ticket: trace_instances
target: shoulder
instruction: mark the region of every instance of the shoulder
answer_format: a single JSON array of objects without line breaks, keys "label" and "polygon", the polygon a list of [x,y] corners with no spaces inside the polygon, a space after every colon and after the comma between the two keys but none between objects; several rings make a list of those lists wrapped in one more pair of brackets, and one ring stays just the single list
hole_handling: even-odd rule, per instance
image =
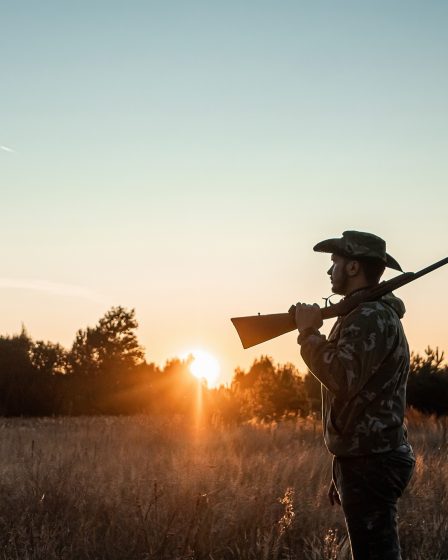
[{"label": "shoulder", "polygon": [[370,302],[364,302],[357,307],[350,313],[345,316],[342,320],[341,328],[341,332],[349,330],[347,331],[356,332],[354,331],[377,330],[383,332],[386,325],[391,323],[395,323],[398,318],[392,308],[386,304],[380,301],[372,301]]},{"label": "shoulder", "polygon": [[370,302],[364,302],[360,304],[354,309],[344,317],[342,319],[342,323],[361,320],[365,320],[372,316],[380,314],[384,311],[384,307],[381,303],[376,301]]},{"label": "shoulder", "polygon": [[358,305],[352,312],[347,315],[344,319],[353,320],[368,320],[368,318],[374,318],[380,316],[387,317],[396,315],[396,314],[392,307],[384,302],[380,300],[376,301],[370,301],[364,302]]}]

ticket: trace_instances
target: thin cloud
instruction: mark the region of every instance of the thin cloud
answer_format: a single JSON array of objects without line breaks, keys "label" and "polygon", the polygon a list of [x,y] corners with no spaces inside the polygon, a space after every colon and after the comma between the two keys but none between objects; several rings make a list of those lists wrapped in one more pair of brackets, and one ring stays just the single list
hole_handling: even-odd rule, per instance
[{"label": "thin cloud", "polygon": [[69,284],[51,282],[37,279],[16,279],[2,277],[4,278],[0,278],[0,288],[24,290],[43,292],[59,296],[65,296],[85,299],[102,304],[106,303],[103,297],[88,288],[81,286]]},{"label": "thin cloud", "polygon": [[10,153],[15,153],[15,150],[9,147],[4,145],[0,145],[0,150]]}]

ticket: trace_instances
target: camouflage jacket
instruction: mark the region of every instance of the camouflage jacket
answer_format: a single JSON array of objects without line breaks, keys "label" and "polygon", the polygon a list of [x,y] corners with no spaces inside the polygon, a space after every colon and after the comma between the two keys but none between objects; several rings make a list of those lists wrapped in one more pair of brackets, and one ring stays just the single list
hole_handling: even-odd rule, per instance
[{"label": "camouflage jacket", "polygon": [[405,313],[404,303],[392,294],[388,294],[377,301],[363,303],[345,317],[338,318],[327,340],[324,335],[312,334],[301,341],[301,354],[309,369],[322,384],[323,425],[325,442],[330,452],[337,456],[354,456],[385,452],[394,449],[406,441],[406,429],[403,423],[406,397],[406,386],[409,367],[409,349],[400,319]]}]

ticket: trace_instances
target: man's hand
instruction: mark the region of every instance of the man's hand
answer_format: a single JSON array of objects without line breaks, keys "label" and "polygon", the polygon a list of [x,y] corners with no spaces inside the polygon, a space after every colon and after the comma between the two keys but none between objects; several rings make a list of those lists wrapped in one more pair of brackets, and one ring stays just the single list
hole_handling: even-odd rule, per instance
[{"label": "man's hand", "polygon": [[296,325],[299,331],[302,331],[308,328],[313,328],[318,330],[323,324],[323,322],[319,306],[317,304],[311,305],[298,302],[296,305],[291,307],[289,311],[291,313],[294,307],[295,309],[295,319]]},{"label": "man's hand", "polygon": [[336,504],[341,505],[341,502],[340,497],[335,485],[334,481],[332,479],[328,492],[328,497],[331,505],[333,506]]}]

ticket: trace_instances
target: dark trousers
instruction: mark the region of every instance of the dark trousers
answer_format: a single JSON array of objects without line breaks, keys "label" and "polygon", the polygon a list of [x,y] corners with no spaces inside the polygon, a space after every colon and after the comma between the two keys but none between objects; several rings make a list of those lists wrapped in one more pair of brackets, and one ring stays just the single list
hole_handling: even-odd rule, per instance
[{"label": "dark trousers", "polygon": [[333,464],[333,478],[341,499],[354,560],[401,560],[397,521],[397,502],[410,480],[415,466],[415,459],[411,446],[405,445],[396,450],[380,454],[360,457],[335,457]]}]

